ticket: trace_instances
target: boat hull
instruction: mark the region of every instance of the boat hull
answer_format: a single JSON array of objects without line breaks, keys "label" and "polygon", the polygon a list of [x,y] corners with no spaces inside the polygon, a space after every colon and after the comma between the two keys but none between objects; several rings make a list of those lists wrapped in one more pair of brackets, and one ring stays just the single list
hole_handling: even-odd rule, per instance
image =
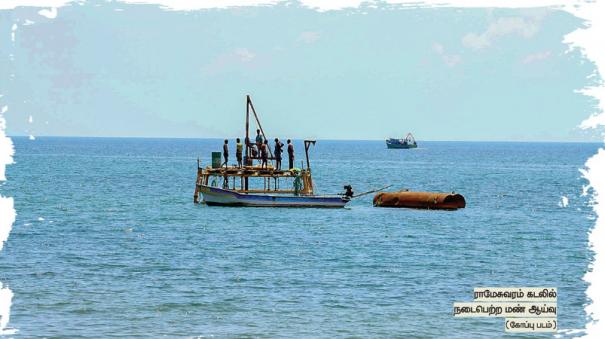
[{"label": "boat hull", "polygon": [[386,140],[386,142],[387,148],[392,149],[406,149],[417,148],[417,144],[415,140],[411,136],[411,134],[407,134],[409,135],[404,139],[399,139],[391,138]]},{"label": "boat hull", "polygon": [[417,145],[411,144],[404,145],[406,144],[396,144],[388,143],[387,141],[387,148],[390,149],[408,149],[417,148]]},{"label": "boat hull", "polygon": [[349,200],[338,196],[305,196],[283,195],[259,194],[254,194],[240,193],[235,191],[201,185],[199,191],[203,196],[203,202],[210,206],[235,206],[258,207],[296,207],[329,208],[343,208]]}]

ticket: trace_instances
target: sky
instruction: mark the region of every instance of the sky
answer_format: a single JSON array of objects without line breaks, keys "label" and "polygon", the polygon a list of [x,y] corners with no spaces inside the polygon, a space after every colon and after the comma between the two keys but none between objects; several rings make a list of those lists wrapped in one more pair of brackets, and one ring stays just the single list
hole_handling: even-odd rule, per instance
[{"label": "sky", "polygon": [[376,140],[413,133],[418,140],[570,141],[601,141],[598,133],[576,127],[595,110],[596,101],[576,91],[598,81],[594,65],[563,43],[564,36],[584,24],[569,13],[545,8],[516,10],[508,9],[406,8],[383,4],[363,5],[359,8],[320,12],[293,2],[271,6],[175,11],[152,5],[99,1],[87,1],[61,7],[53,20],[38,14],[39,8],[21,8],[0,11],[0,104],[11,107],[5,114],[8,135],[232,138],[244,135],[246,93],[251,96],[268,137]]}]

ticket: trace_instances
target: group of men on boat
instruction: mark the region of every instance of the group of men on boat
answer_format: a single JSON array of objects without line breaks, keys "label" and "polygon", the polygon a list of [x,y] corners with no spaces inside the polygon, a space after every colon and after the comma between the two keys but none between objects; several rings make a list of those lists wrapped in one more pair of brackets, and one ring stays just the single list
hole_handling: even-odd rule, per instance
[{"label": "group of men on boat", "polygon": [[[242,168],[245,160],[247,165],[252,165],[252,161],[256,159],[260,160],[261,168],[268,168],[269,153],[270,153],[268,141],[261,134],[261,130],[257,128],[257,133],[254,144],[247,137],[245,140],[245,144],[248,149],[249,159],[244,159],[243,154],[243,150],[244,144],[242,144],[240,138],[236,138],[236,151],[237,167]],[[281,170],[283,149],[284,145],[278,138],[274,138],[274,143],[273,158],[275,161],[274,169]],[[294,161],[295,157],[294,152],[294,147],[290,139],[287,139],[288,169],[292,169],[294,166]],[[224,161],[222,165],[228,167],[229,151],[228,139],[224,139],[223,152]]]}]

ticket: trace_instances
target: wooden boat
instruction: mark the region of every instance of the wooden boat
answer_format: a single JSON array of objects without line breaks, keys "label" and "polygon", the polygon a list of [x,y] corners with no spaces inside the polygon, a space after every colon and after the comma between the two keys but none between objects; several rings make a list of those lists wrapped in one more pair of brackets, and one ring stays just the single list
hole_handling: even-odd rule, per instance
[{"label": "wooden boat", "polygon": [[[348,193],[336,195],[315,195],[314,190],[309,157],[309,145],[315,145],[316,140],[304,140],[306,160],[306,168],[286,170],[277,169],[268,161],[267,166],[261,166],[258,162],[260,157],[252,155],[249,133],[250,112],[252,112],[263,138],[267,140],[251,100],[247,95],[246,122],[245,155],[243,159],[243,166],[214,166],[201,167],[198,159],[197,174],[194,196],[194,202],[214,206],[281,207],[313,207],[342,208],[352,199],[352,191],[349,186]],[[274,160],[273,154],[269,151],[270,155],[269,160]]]},{"label": "wooden boat", "polygon": [[265,194],[241,193],[235,190],[224,189],[203,185],[201,185],[200,192],[203,196],[204,202],[210,206],[214,205],[231,206],[266,207],[333,207],[344,207],[349,200],[339,196],[319,196],[311,195],[307,196],[299,195],[300,196],[281,194]]},{"label": "wooden boat", "polygon": [[405,149],[418,148],[417,143],[411,133],[408,133],[405,138],[401,139],[390,138],[386,140],[386,142],[387,148],[392,149]]}]

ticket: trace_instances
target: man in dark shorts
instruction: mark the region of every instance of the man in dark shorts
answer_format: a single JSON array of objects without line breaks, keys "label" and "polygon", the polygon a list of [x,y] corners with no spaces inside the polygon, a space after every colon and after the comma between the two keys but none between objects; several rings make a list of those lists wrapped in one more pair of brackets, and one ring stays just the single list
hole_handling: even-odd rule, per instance
[{"label": "man in dark shorts", "polygon": [[224,141],[223,149],[224,163],[225,167],[229,166],[228,165],[229,150],[228,145],[228,141],[226,138]]},{"label": "man in dark shorts", "polygon": [[238,167],[242,168],[242,161],[243,145],[240,140],[240,138],[237,138],[236,141],[236,158],[238,163]]},{"label": "man in dark shorts", "polygon": [[274,154],[276,162],[276,166],[274,167],[278,170],[281,170],[281,166],[283,147],[283,143],[280,142],[278,138],[276,138],[274,139],[275,143],[274,150]]},{"label": "man in dark shorts", "polygon": [[261,168],[267,168],[268,152],[268,141],[266,140],[265,139],[263,144],[262,142],[260,149],[261,159]]},{"label": "man in dark shorts", "polygon": [[289,169],[291,169],[293,168],[294,160],[294,148],[292,144],[290,139],[288,139],[287,142],[288,146],[287,148],[289,164]]}]

